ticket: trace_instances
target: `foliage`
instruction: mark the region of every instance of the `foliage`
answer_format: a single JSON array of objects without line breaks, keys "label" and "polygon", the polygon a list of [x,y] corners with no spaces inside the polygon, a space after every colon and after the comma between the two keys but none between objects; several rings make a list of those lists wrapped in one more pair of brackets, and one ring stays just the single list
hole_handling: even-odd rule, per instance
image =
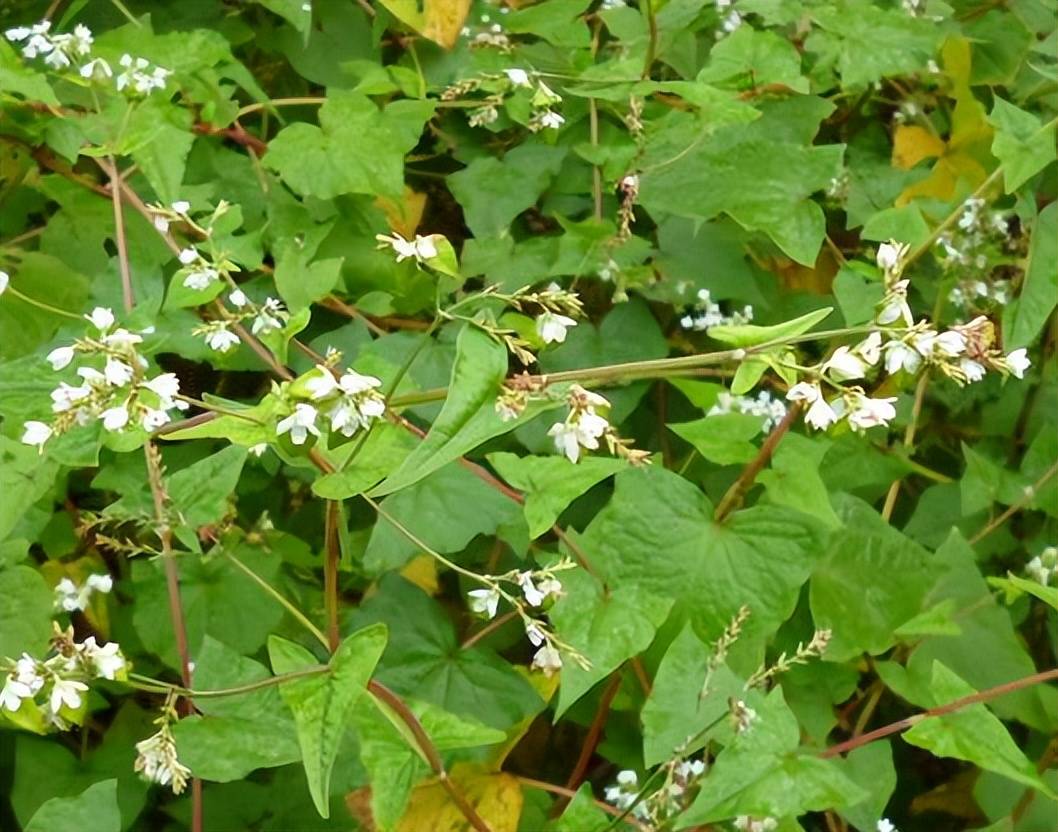
[{"label": "foliage", "polygon": [[0,492],[0,828],[35,830],[552,830],[1054,830],[1056,794],[1058,543],[1056,125],[1058,78],[1054,0],[710,0],[198,0],[17,0],[0,8]]}]

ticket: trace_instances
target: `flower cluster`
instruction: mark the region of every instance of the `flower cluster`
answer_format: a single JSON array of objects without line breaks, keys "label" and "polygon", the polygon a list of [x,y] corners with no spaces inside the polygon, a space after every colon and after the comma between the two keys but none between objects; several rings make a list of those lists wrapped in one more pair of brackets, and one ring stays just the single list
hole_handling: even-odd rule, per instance
[{"label": "flower cluster", "polygon": [[[960,385],[981,381],[990,370],[1021,379],[1031,364],[1024,348],[1005,354],[994,346],[995,335],[992,323],[982,316],[940,331],[924,320],[915,323],[907,299],[908,282],[902,275],[908,252],[908,246],[892,242],[879,247],[876,259],[885,279],[885,294],[877,306],[873,330],[862,341],[850,346],[841,346],[825,361],[810,369],[809,380],[798,382],[788,391],[787,400],[803,403],[806,408],[805,422],[821,431],[844,419],[855,432],[887,424],[895,417],[894,397],[872,398],[859,386],[847,386],[846,382],[862,380],[870,376],[906,374],[914,375],[924,368],[934,369]],[[829,399],[823,392],[824,384],[838,392]]]},{"label": "flower cluster", "polygon": [[743,20],[741,15],[737,10],[733,8],[734,0],[715,0],[717,11],[721,18],[720,30],[716,32],[716,39],[721,39],[724,35],[732,33],[742,25]]},{"label": "flower cluster", "polygon": [[113,587],[113,578],[107,574],[94,574],[89,576],[84,584],[80,587],[69,578],[62,578],[55,588],[55,607],[64,611],[69,612],[87,609],[92,595],[97,592],[104,594],[109,593]]},{"label": "flower cluster", "polygon": [[492,18],[493,11],[501,15],[506,15],[511,11],[507,6],[499,5],[489,10],[482,12],[475,23],[463,26],[460,32],[461,36],[470,39],[470,48],[493,48],[505,53],[512,51],[512,45],[503,25]]},{"label": "flower cluster", "polygon": [[255,335],[266,335],[282,329],[289,319],[289,314],[277,298],[267,297],[263,303],[259,305],[251,301],[241,289],[236,288],[231,291],[227,299],[235,310],[225,309],[222,317],[207,321],[193,330],[193,334],[203,336],[208,346],[215,351],[224,353],[240,344],[240,336],[232,329],[236,324],[249,321],[251,332]]},{"label": "flower cluster", "polygon": [[85,682],[100,678],[112,680],[125,678],[126,661],[116,641],[100,646],[92,635],[80,643],[74,641],[72,628],[62,631],[57,628],[51,644],[53,655],[41,661],[25,653],[18,660],[0,659],[3,685],[0,689],[0,710],[30,720],[39,719],[42,725],[64,730],[80,722],[85,693],[90,688]]},{"label": "flower cluster", "polygon": [[1034,580],[1044,586],[1049,586],[1053,583],[1058,585],[1058,547],[1048,546],[1038,555],[1033,557],[1028,563],[1025,568],[1026,573]]},{"label": "flower cluster", "polygon": [[[562,585],[555,572],[574,568],[572,561],[564,560],[551,567],[534,571],[515,571],[495,576],[479,576],[485,587],[468,592],[471,610],[490,620],[496,616],[501,599],[510,603],[523,622],[527,638],[534,647],[538,648],[532,660],[532,667],[550,675],[562,668],[562,649],[571,652],[569,648],[558,640],[539,616],[550,604],[562,594]],[[504,588],[505,583],[516,587],[512,592]]]},{"label": "flower cluster", "polygon": [[747,304],[741,311],[735,311],[730,314],[725,314],[719,304],[712,299],[710,291],[703,288],[698,291],[697,296],[698,300],[690,312],[680,318],[680,324],[682,328],[695,331],[704,331],[713,326],[726,325],[740,325],[750,323],[753,319],[753,308]]},{"label": "flower cluster", "polygon": [[1010,219],[1000,211],[985,211],[985,201],[976,197],[964,202],[962,212],[953,228],[938,238],[939,261],[944,271],[958,279],[949,291],[947,300],[956,308],[963,311],[977,310],[992,311],[1001,308],[1011,297],[1010,281],[1011,271],[1009,267],[997,269],[993,264],[1007,262],[1017,253],[1023,241],[1012,233]]},{"label": "flower cluster", "polygon": [[10,42],[20,44],[23,56],[30,60],[43,56],[44,63],[54,70],[59,71],[74,67],[82,78],[88,80],[108,81],[113,78],[117,92],[128,91],[141,95],[148,95],[156,89],[165,89],[170,70],[151,64],[148,60],[125,54],[120,58],[119,63],[123,70],[115,77],[113,67],[102,57],[91,57],[93,38],[91,31],[82,24],[77,24],[71,33],[52,34],[50,20],[45,20],[32,26],[15,27],[5,31],[5,38]]},{"label": "flower cluster", "polygon": [[778,821],[772,817],[762,817],[758,818],[744,815],[740,815],[735,818],[733,822],[733,828],[739,832],[771,832],[778,828]]},{"label": "flower cluster", "polygon": [[707,411],[707,415],[715,415],[733,413],[743,413],[764,418],[763,430],[770,433],[782,420],[786,416],[787,410],[785,403],[781,399],[774,397],[769,391],[761,390],[756,397],[734,395],[726,391],[721,392],[713,406]]},{"label": "flower cluster", "polygon": [[[472,101],[474,107],[468,111],[468,122],[471,127],[487,126],[497,121],[500,114],[499,110],[509,98],[522,92],[529,97],[530,116],[527,124],[529,131],[536,132],[547,129],[558,129],[565,123],[565,119],[554,107],[562,102],[562,97],[541,80],[537,73],[517,67],[510,67],[501,72],[463,80],[448,87],[442,94],[442,100],[450,101],[462,98],[472,93],[484,93],[484,97]],[[499,34],[498,23],[491,26],[498,31],[481,33],[478,37],[490,42],[497,37],[508,43],[505,34]]]},{"label": "flower cluster", "polygon": [[159,726],[159,730],[148,738],[136,744],[137,757],[134,764],[134,770],[144,776],[148,781],[170,786],[175,795],[183,792],[191,776],[191,770],[179,762],[176,744],[170,728],[171,722],[178,717],[171,696],[155,724]]},{"label": "flower cluster", "polygon": [[606,417],[597,411],[609,412],[610,402],[602,396],[575,385],[570,390],[568,395],[569,413],[564,421],[553,424],[547,434],[553,438],[557,450],[575,464],[580,457],[582,448],[596,451],[599,447],[599,439],[608,433],[612,428]]},{"label": "flower cluster", "polygon": [[309,435],[320,437],[317,421],[321,415],[330,422],[330,430],[349,438],[362,429],[368,429],[374,421],[383,418],[385,411],[385,400],[378,390],[382,382],[374,377],[362,375],[350,369],[339,375],[328,366],[318,365],[304,380],[296,392],[306,394],[310,402],[297,402],[289,415],[279,421],[276,426],[277,435],[289,434],[291,443],[303,446]]},{"label": "flower cluster", "polygon": [[74,385],[63,382],[51,393],[53,411],[56,415],[52,423],[29,421],[24,424],[23,443],[42,448],[50,437],[98,418],[107,431],[120,431],[137,422],[146,431],[155,430],[171,420],[170,410],[187,410],[188,404],[179,398],[179,381],[173,373],[165,373],[152,378],[146,378],[147,360],[137,351],[143,337],[117,325],[111,309],[97,307],[86,317],[94,331],[71,346],[59,347],[48,354],[47,359],[55,371],[63,371],[80,354],[93,359],[96,366],[79,366],[75,371],[81,383]]},{"label": "flower cluster", "polygon": [[640,798],[641,788],[636,771],[624,770],[617,772],[614,784],[604,790],[605,801],[623,811],[629,811],[638,820],[656,827],[683,811],[690,804],[690,791],[704,774],[707,768],[704,761],[675,759],[666,764],[665,781],[657,790]]}]

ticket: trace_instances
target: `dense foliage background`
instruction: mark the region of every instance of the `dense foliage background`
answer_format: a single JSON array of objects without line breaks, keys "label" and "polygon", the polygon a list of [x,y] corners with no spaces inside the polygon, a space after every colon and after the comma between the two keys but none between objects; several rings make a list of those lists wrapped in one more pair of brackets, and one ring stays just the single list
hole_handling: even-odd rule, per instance
[{"label": "dense foliage background", "polygon": [[0,4],[0,800],[0,828],[16,830],[537,830],[674,829],[1053,832],[1057,828],[1058,376],[1054,359],[1058,264],[1055,145],[1058,80],[1055,0],[558,0],[495,2],[388,0],[61,0]]}]

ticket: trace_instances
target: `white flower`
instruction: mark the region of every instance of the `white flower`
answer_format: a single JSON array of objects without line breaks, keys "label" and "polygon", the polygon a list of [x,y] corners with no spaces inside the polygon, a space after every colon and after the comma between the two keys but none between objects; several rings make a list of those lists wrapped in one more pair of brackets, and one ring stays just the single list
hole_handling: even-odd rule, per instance
[{"label": "white flower", "polygon": [[418,263],[437,256],[437,250],[432,235],[425,237],[418,234],[414,241],[407,240],[400,234],[396,232],[392,235],[376,235],[376,240],[380,242],[382,247],[389,246],[396,254],[396,261],[399,263],[406,259],[414,258]]},{"label": "white flower", "polygon": [[181,215],[186,215],[191,206],[189,201],[183,200],[177,200],[170,205],[174,213]]},{"label": "white flower", "polygon": [[62,382],[50,395],[53,401],[52,408],[53,412],[60,413],[73,409],[77,402],[92,395],[92,388],[87,384],[75,387]]},{"label": "white flower", "polygon": [[556,129],[560,128],[565,121],[564,117],[557,112],[547,109],[542,112],[539,117],[539,124],[544,128]]},{"label": "white flower", "polygon": [[562,665],[562,660],[559,652],[552,644],[545,644],[537,650],[532,660],[532,667],[543,671],[546,676],[551,676],[555,672],[561,669]]},{"label": "white flower", "polygon": [[531,82],[528,73],[524,70],[519,68],[504,69],[504,73],[513,86],[518,87],[531,87]]},{"label": "white flower", "polygon": [[9,286],[10,280],[8,273],[0,270],[0,295],[3,295]]},{"label": "white flower", "polygon": [[115,318],[113,313],[109,308],[99,307],[95,307],[91,313],[85,316],[88,321],[98,330],[102,333],[107,331],[115,322]]},{"label": "white flower", "polygon": [[967,344],[966,337],[962,334],[953,330],[948,330],[938,335],[933,341],[932,346],[933,352],[946,358],[953,358],[958,356],[965,352]]},{"label": "white flower", "polygon": [[175,406],[172,403],[179,394],[179,379],[174,373],[163,373],[156,377],[142,383],[142,386],[148,389],[152,392],[163,402],[164,406],[168,407]]},{"label": "white flower", "polygon": [[144,430],[149,431],[155,431],[171,421],[171,418],[165,410],[148,408],[143,413],[141,420],[141,424]]},{"label": "white flower", "polygon": [[1005,360],[1012,374],[1019,379],[1023,378],[1025,373],[1031,365],[1031,360],[1027,357],[1027,352],[1025,348],[1020,348],[1006,355]]},{"label": "white flower", "polygon": [[183,285],[188,288],[198,291],[202,291],[206,289],[215,281],[219,279],[219,272],[211,267],[207,266],[189,272],[183,281]]},{"label": "white flower", "polygon": [[888,819],[884,818],[878,821],[876,827],[876,832],[897,832],[895,825],[891,823]]},{"label": "white flower", "polygon": [[130,417],[129,412],[125,405],[119,405],[103,411],[100,415],[104,428],[109,431],[119,431],[127,425]]},{"label": "white flower", "polygon": [[478,589],[469,591],[468,594],[471,598],[470,607],[473,612],[481,614],[485,614],[486,618],[491,619],[496,615],[500,598],[499,591],[493,587]]},{"label": "white flower", "polygon": [[546,643],[547,639],[547,635],[545,631],[536,620],[531,620],[526,626],[526,635],[528,639],[533,646],[538,647]]},{"label": "white flower", "polygon": [[199,255],[196,249],[192,247],[189,247],[182,250],[178,253],[178,259],[181,264],[185,265],[190,265],[199,259]]},{"label": "white flower", "polygon": [[127,384],[133,378],[133,369],[121,360],[112,357],[108,357],[104,370],[104,377],[109,385],[117,387],[121,387]]},{"label": "white flower", "polygon": [[152,221],[154,228],[163,235],[168,233],[170,225],[169,221],[165,217],[159,216],[155,216]]},{"label": "white flower", "polygon": [[560,581],[553,577],[546,577],[537,583],[537,587],[540,593],[546,598],[552,596],[558,596],[562,594],[562,585]]},{"label": "white flower", "polygon": [[986,368],[978,362],[964,356],[960,359],[959,368],[969,383],[974,383],[979,381],[985,377],[986,373]]},{"label": "white flower", "polygon": [[885,371],[891,375],[902,370],[914,374],[921,365],[921,356],[917,351],[905,342],[893,340],[888,342],[885,346]]},{"label": "white flower", "polygon": [[38,421],[28,421],[24,423],[24,431],[21,442],[28,445],[36,445],[41,452],[44,445],[52,435],[52,429],[48,424]]},{"label": "white flower", "polygon": [[576,320],[563,315],[545,311],[536,318],[536,330],[543,343],[562,343],[566,340],[567,329],[577,325]]},{"label": "white flower", "polygon": [[86,79],[95,78],[99,80],[113,77],[113,71],[108,62],[102,58],[96,58],[84,64],[80,69],[79,74]]},{"label": "white flower", "polygon": [[[130,332],[126,329],[122,328],[118,328],[111,333],[102,335],[100,339],[105,345],[120,349],[126,349],[142,342],[141,335]],[[142,332],[149,334],[154,331],[151,327]]]},{"label": "white flower", "polygon": [[534,607],[540,606],[546,598],[546,594],[537,589],[533,582],[531,573],[527,571],[517,573],[517,581],[527,602]]},{"label": "white flower", "polygon": [[109,593],[113,587],[113,578],[108,574],[93,574],[88,577],[85,585],[90,587],[95,591],[103,593]]},{"label": "white flower", "polygon": [[843,346],[838,348],[827,362],[823,366],[823,370],[831,375],[837,382],[862,378],[866,372],[867,364],[847,347]]},{"label": "white flower", "polygon": [[357,373],[351,369],[347,369],[338,382],[343,392],[349,395],[356,395],[381,386],[381,382],[378,378]]},{"label": "white flower", "polygon": [[238,308],[242,308],[248,303],[248,299],[244,292],[238,289],[234,289],[229,295],[229,302],[234,306]]},{"label": "white flower", "polygon": [[64,705],[72,710],[80,707],[82,703],[81,693],[88,690],[88,685],[75,680],[66,680],[54,675],[52,689],[49,702],[52,711],[57,713]]},{"label": "white flower", "polygon": [[252,455],[259,458],[266,452],[269,447],[267,443],[262,442],[249,447],[248,452]]},{"label": "white flower", "polygon": [[293,413],[279,422],[276,427],[277,436],[289,432],[292,443],[296,445],[304,444],[309,433],[315,436],[321,435],[315,424],[318,413],[317,409],[310,404],[300,403],[296,405]]},{"label": "white flower", "polygon": [[254,319],[251,329],[254,334],[262,333],[267,334],[272,331],[283,328],[286,313],[279,300],[269,297],[263,303]]},{"label": "white flower", "polygon": [[581,446],[594,451],[599,447],[598,438],[602,436],[609,427],[608,420],[588,410],[573,415],[564,422],[555,423],[549,430],[548,435],[553,437],[557,449],[564,454],[574,463],[579,459]]},{"label": "white flower", "polygon": [[889,242],[881,244],[878,248],[876,256],[876,263],[884,272],[888,273],[895,272],[903,259],[909,251],[909,245],[896,242],[894,239]]},{"label": "white flower", "polygon": [[331,371],[326,367],[322,365],[317,365],[317,369],[319,374],[310,378],[305,382],[305,386],[311,398],[316,400],[328,397],[339,389],[338,381],[334,377]]},{"label": "white flower", "polygon": [[93,664],[98,675],[109,680],[114,680],[118,672],[125,668],[126,662],[120,651],[120,645],[116,642],[110,642],[102,646],[97,645],[95,637],[90,635],[81,646],[82,652]]},{"label": "white flower", "polygon": [[873,399],[857,393],[853,399],[848,415],[848,421],[854,430],[862,430],[881,425],[885,425],[895,417],[896,411],[891,402],[896,401],[896,397]]},{"label": "white flower", "polygon": [[58,371],[63,369],[70,364],[75,356],[75,350],[71,347],[60,347],[53,350],[46,356],[46,360],[51,364],[53,370]]},{"label": "white flower", "polygon": [[819,430],[824,430],[838,420],[838,415],[832,407],[824,399],[819,385],[805,382],[798,382],[788,391],[786,399],[793,401],[804,401],[810,405],[805,417],[806,423]]},{"label": "white flower", "polygon": [[3,687],[0,691],[0,708],[13,712],[19,710],[23,699],[32,698],[33,692],[29,686],[12,675],[8,675],[6,679]]},{"label": "white flower", "polygon": [[858,355],[869,365],[873,366],[878,362],[881,356],[881,349],[882,337],[880,332],[872,331],[867,337],[855,347],[853,351]]},{"label": "white flower", "polygon": [[175,743],[167,725],[163,725],[162,729],[147,739],[135,745],[138,755],[134,764],[134,771],[141,772],[149,780],[164,785],[170,784],[173,792],[178,795],[183,791],[191,774],[191,770],[179,762]]},{"label": "white flower", "polygon": [[239,344],[239,337],[234,333],[224,328],[219,328],[206,334],[206,342],[209,347],[214,350],[223,353]]}]

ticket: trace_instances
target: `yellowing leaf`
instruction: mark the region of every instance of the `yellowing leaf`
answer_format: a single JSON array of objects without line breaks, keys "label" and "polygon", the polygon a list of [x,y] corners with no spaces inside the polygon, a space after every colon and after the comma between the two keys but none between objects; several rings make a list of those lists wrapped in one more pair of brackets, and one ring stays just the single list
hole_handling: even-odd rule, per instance
[{"label": "yellowing leaf", "polygon": [[382,0],[383,5],[404,23],[408,26],[446,49],[452,48],[457,40],[470,7],[470,0],[425,0],[425,9],[420,11],[416,0]]},{"label": "yellowing leaf", "polygon": [[426,194],[417,192],[406,186],[400,201],[394,200],[381,196],[376,199],[376,205],[384,211],[390,228],[406,238],[413,238],[420,223],[427,199]]},{"label": "yellowing leaf", "polygon": [[[481,767],[473,764],[457,764],[449,773],[450,780],[493,832],[517,832],[524,797],[519,782],[511,775],[503,773],[492,774],[482,771]],[[431,780],[416,786],[409,803],[409,808],[397,826],[397,832],[464,832],[470,827],[465,817],[439,782]]]},{"label": "yellowing leaf", "polygon": [[419,555],[406,564],[400,571],[402,577],[419,587],[431,597],[437,595],[439,586],[436,566],[436,562],[433,557],[426,555]]},{"label": "yellowing leaf", "polygon": [[904,170],[910,169],[924,159],[943,155],[947,146],[944,141],[923,127],[916,125],[898,125],[893,135],[892,166]]}]

